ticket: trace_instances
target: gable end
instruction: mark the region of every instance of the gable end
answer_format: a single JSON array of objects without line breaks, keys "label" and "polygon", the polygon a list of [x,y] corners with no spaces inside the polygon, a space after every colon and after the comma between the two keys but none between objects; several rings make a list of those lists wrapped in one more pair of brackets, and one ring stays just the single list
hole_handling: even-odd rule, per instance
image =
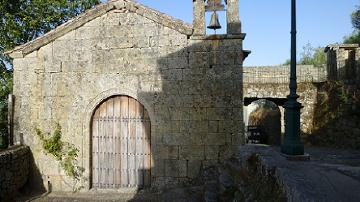
[{"label": "gable end", "polygon": [[21,45],[10,51],[6,52],[10,57],[15,58],[21,58],[38,49],[44,46],[62,36],[82,26],[90,21],[107,13],[112,10],[118,9],[119,10],[124,10],[138,14],[153,21],[175,30],[181,33],[189,36],[193,34],[193,29],[192,25],[150,8],[140,4],[136,3],[131,0],[116,0],[114,1],[110,1],[105,4],[101,4],[95,7],[59,26],[53,30],[38,38],[25,44]]}]

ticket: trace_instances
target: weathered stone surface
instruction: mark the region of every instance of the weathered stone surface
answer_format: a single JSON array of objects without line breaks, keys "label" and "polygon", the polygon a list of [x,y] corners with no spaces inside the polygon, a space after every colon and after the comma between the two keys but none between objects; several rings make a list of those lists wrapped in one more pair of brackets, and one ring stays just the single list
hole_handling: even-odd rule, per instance
[{"label": "weathered stone surface", "polygon": [[0,151],[0,201],[10,201],[14,200],[15,196],[20,188],[27,182],[29,174],[30,168],[30,151],[29,147],[25,146],[15,146],[5,150]]},{"label": "weathered stone surface", "polygon": [[[328,56],[328,60],[326,65],[320,67],[297,65],[297,74],[299,101],[304,107],[301,111],[301,132],[306,135],[315,133],[317,129],[315,123],[319,120],[315,120],[318,107],[323,101],[318,97],[324,97],[324,92],[321,92],[325,82],[328,80],[340,80],[350,84],[354,84],[360,80],[355,78],[359,77],[358,71],[360,66],[358,65],[359,61],[360,49],[357,44],[338,44],[334,45],[329,45],[326,49]],[[284,66],[280,66],[278,67],[245,67],[243,72],[244,80],[244,84],[243,89],[245,98],[285,98],[288,94],[289,68]],[[282,133],[284,133],[284,109],[280,106],[280,110],[282,114]],[[348,127],[346,127],[340,127],[338,138],[343,136],[342,131]],[[335,130],[340,126],[336,126],[329,128],[328,133]],[[250,113],[245,114],[245,122],[247,122],[247,118]],[[252,110],[245,107],[245,112]],[[353,122],[352,119],[346,122]],[[345,132],[347,135],[349,132]]]},{"label": "weathered stone surface", "polygon": [[[11,51],[6,53],[9,54],[13,57],[23,57],[31,53],[35,50],[52,42],[60,37],[64,39],[70,38],[72,36],[64,36],[70,32],[83,26],[87,23],[92,26],[102,26],[102,22],[106,25],[119,25],[115,17],[102,20],[96,19],[102,16],[109,12],[113,11],[117,11],[117,13],[122,13],[129,12],[138,14],[138,16],[141,16],[150,21],[156,21],[165,27],[168,27],[186,35],[191,35],[193,31],[192,30],[192,26],[181,21],[159,12],[149,8],[130,0],[119,0],[117,1],[110,1],[106,4],[101,4],[81,15],[75,18],[60,26],[41,37],[35,40],[23,45],[18,47]],[[97,32],[99,37],[101,32],[91,31],[86,34],[82,35],[86,37],[94,36]],[[129,18],[126,22],[131,25],[138,18]]]},{"label": "weathered stone surface", "polygon": [[249,121],[248,125],[253,126],[257,126],[261,131],[264,136],[263,144],[276,145],[280,145],[281,141],[281,116],[279,108],[275,103],[262,99],[261,99],[252,103],[253,106],[254,104],[255,110],[250,113],[249,117]]},{"label": "weathered stone surface", "polygon": [[[222,36],[193,38],[188,36],[193,34],[192,26],[128,0],[110,1],[63,25],[41,38],[17,48],[12,53],[22,53],[23,58],[15,58],[14,62],[15,128],[15,137],[24,136],[24,141],[33,151],[35,162],[43,178],[49,180],[54,191],[71,191],[73,186],[91,189],[91,130],[90,125],[93,112],[102,101],[114,95],[126,95],[134,98],[144,105],[149,113],[151,124],[152,182],[153,186],[163,187],[168,183],[184,183],[196,177],[203,165],[210,165],[219,161],[232,153],[232,147],[241,145],[244,141],[243,132],[241,99],[242,95],[241,80],[242,66],[242,41],[244,37]],[[79,183],[67,177],[54,160],[44,155],[33,128],[39,128],[45,133],[51,132],[57,122],[62,126],[62,137],[65,141],[73,143],[79,150],[79,166],[85,168],[83,180]]]},{"label": "weathered stone surface", "polygon": [[237,0],[228,0],[227,3],[228,7],[227,8],[227,33],[232,34],[241,34],[241,24],[239,14],[239,8],[238,10],[239,5],[239,1]]},{"label": "weathered stone surface", "polygon": [[[251,67],[243,67],[243,75],[244,83],[261,83],[278,84],[289,83],[290,67],[288,66],[255,66]],[[328,72],[325,66],[316,67],[312,65],[297,65],[297,82],[301,83],[308,82],[315,82],[317,83],[326,81]]]},{"label": "weathered stone surface", "polygon": [[334,45],[329,45],[324,49],[327,54],[328,61],[327,62],[327,70],[328,74],[327,78],[330,80],[339,80],[344,81],[347,83],[355,83],[359,84],[360,69],[359,62],[360,49],[358,44],[332,44]]},{"label": "weathered stone surface", "polygon": [[360,192],[359,190],[360,176],[360,152],[358,151],[317,148],[306,148],[306,151],[310,153],[311,159],[308,161],[289,161],[278,152],[278,148],[260,145],[247,145],[240,148],[236,154],[220,163],[216,163],[210,166],[205,166],[196,179],[191,184],[191,186],[172,186],[180,183],[176,179],[163,177],[161,179],[164,183],[169,185],[161,192],[142,192],[144,191],[122,193],[116,192],[95,193],[91,192],[86,194],[80,193],[75,194],[63,193],[53,193],[48,196],[35,201],[115,201],[129,200],[160,201],[270,201],[276,202],[283,201],[292,201],[296,202],[311,201],[358,201]]},{"label": "weathered stone surface", "polygon": [[[242,153],[238,155],[244,160],[255,154],[259,160],[264,174],[273,175],[277,180],[286,195],[288,201],[357,201],[360,197],[360,192],[359,188],[360,180],[358,177],[359,173],[359,153],[354,151],[334,150],[310,148],[306,151],[310,153],[311,160],[302,162],[296,161],[288,161],[275,150],[271,147],[257,146],[246,146],[241,149]],[[354,159],[351,161],[348,159]]]},{"label": "weathered stone surface", "polygon": [[[298,92],[299,97],[298,101],[303,105],[300,116],[301,130],[302,132],[307,134],[311,133],[314,129],[313,128],[314,112],[317,102],[317,94],[319,91],[318,85],[316,83],[304,82],[302,83],[298,83],[298,89],[297,94]],[[245,82],[243,86],[244,98],[260,98],[258,99],[275,98],[285,99],[289,93],[289,88],[288,83],[247,83]],[[281,115],[281,119],[282,133],[284,133],[284,108],[280,106]],[[245,116],[245,120],[249,119]]]},{"label": "weathered stone surface", "polygon": [[193,12],[194,17],[193,15],[194,32],[193,35],[198,35],[202,36],[206,34],[206,27],[205,22],[206,24],[205,17],[205,2],[202,0],[195,0],[193,6],[194,14]]}]

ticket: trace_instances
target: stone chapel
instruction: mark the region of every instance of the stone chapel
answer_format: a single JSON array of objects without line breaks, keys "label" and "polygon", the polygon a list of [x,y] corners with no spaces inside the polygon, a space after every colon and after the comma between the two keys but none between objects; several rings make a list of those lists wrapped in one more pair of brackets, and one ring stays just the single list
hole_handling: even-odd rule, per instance
[{"label": "stone chapel", "polygon": [[[14,141],[30,146],[34,160],[32,173],[31,184],[47,188],[50,184],[53,191],[70,191],[75,187],[85,191],[92,189],[110,189],[154,187],[159,188],[171,185],[186,184],[197,177],[201,169],[221,161],[237,151],[244,141],[242,82],[242,63],[249,52],[243,50],[242,43],[246,35],[241,32],[238,0],[216,1],[223,4],[226,15],[226,34],[211,35],[206,33],[206,12],[211,1],[193,0],[193,24],[189,24],[130,0],[113,0],[92,9],[58,27],[41,37],[18,47],[7,53],[14,59]],[[58,123],[61,127],[62,140],[78,149],[77,165],[84,169],[79,179],[67,176],[57,160],[51,155],[45,152],[35,130],[40,130],[45,134],[53,132]]]}]

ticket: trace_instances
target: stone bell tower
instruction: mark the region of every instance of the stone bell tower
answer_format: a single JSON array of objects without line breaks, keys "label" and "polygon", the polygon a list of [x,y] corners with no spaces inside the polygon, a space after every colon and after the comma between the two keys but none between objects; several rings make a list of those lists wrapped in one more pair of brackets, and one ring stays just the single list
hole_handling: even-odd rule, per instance
[{"label": "stone bell tower", "polygon": [[226,1],[227,3],[227,34],[241,34],[241,23],[239,13],[239,0],[228,0]]},{"label": "stone bell tower", "polygon": [[[201,96],[202,101],[198,107],[206,109],[206,117],[203,119],[208,122],[208,128],[203,134],[205,149],[205,156],[215,151],[215,155],[208,158],[216,158],[220,161],[228,158],[233,154],[238,152],[238,148],[244,143],[243,100],[243,62],[250,52],[243,49],[243,41],[246,35],[241,32],[241,26],[239,14],[239,0],[193,0],[194,12],[193,33],[189,41],[189,66],[193,74],[185,79],[189,80],[193,79],[193,83],[205,83],[196,91],[202,93],[209,92]],[[207,34],[205,29],[220,29],[221,26],[226,27],[226,34]],[[226,12],[226,25],[220,23],[218,12]],[[206,24],[206,13],[211,13],[211,19],[209,24]],[[213,142],[207,141],[210,136]]]},{"label": "stone bell tower", "polygon": [[193,16],[194,21],[193,23],[194,27],[194,31],[193,36],[202,36],[206,35],[206,22],[205,13],[211,11],[226,11],[227,33],[225,34],[232,35],[241,35],[241,23],[239,13],[239,0],[224,0],[225,5],[223,5],[222,0],[193,0],[193,12],[194,18]]}]

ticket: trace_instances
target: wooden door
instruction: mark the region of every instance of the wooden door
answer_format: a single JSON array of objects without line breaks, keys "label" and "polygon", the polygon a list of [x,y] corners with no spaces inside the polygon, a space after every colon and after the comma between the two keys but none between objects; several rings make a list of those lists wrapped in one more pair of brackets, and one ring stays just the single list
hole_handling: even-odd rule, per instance
[{"label": "wooden door", "polygon": [[109,188],[134,187],[146,187],[150,185],[151,172],[150,129],[150,119],[146,110],[137,100],[127,96],[117,96],[108,99],[99,106],[95,111],[92,120],[92,187],[104,189]]}]

